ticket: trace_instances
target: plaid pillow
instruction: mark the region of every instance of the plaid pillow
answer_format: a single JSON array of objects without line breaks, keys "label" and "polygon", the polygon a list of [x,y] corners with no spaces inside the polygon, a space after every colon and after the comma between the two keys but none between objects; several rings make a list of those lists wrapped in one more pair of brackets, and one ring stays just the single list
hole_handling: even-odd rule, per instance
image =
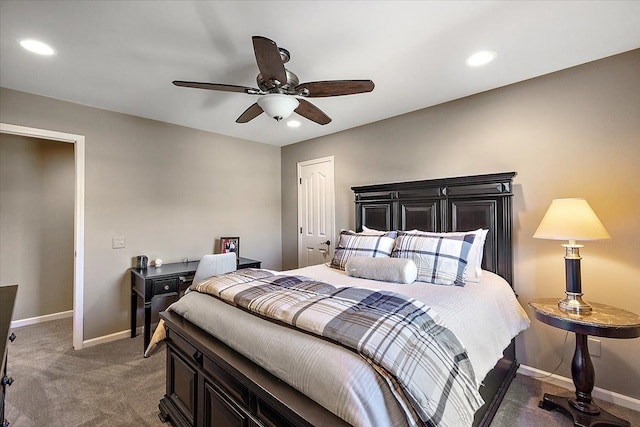
[{"label": "plaid pillow", "polygon": [[484,251],[484,245],[489,229],[478,229],[473,231],[461,232],[443,232],[439,233],[416,230],[404,231],[407,233],[424,235],[429,236],[442,236],[446,237],[463,235],[472,233],[476,235],[467,259],[467,267],[465,271],[464,278],[464,282],[472,282],[479,283],[482,272],[482,262]]},{"label": "plaid pillow", "polygon": [[420,234],[399,232],[391,257],[412,259],[417,267],[417,281],[427,282],[437,284],[464,286],[464,273],[467,266],[467,262],[472,245],[476,237],[475,233],[456,235],[429,236]]},{"label": "plaid pillow", "polygon": [[334,252],[334,256],[331,262],[330,267],[345,270],[345,264],[349,258],[355,256],[375,258],[378,257],[390,257],[394,246],[396,232],[389,232],[382,235],[377,235],[357,233],[350,231],[344,231],[339,234],[338,243]]}]

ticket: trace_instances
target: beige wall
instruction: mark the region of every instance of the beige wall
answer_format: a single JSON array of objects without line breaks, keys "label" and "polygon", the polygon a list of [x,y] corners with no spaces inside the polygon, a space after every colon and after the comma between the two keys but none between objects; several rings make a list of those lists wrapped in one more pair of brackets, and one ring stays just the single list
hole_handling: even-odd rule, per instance
[{"label": "beige wall", "polygon": [[[587,242],[582,252],[582,279],[586,300],[603,303],[640,313],[640,107],[640,49],[627,53],[333,135],[283,147],[282,164],[283,268],[296,267],[296,162],[335,155],[336,209],[336,228],[354,228],[353,186],[368,184],[498,172],[516,171],[514,206],[515,289],[532,320],[532,326],[517,339],[517,355],[520,363],[551,372],[561,359],[565,332],[535,321],[527,303],[535,298],[563,296],[564,286],[564,251],[559,242],[531,239],[552,198],[586,197],[613,237],[610,241]],[[640,399],[640,340],[618,340],[602,338],[602,357],[593,358],[596,374],[596,386]],[[574,338],[570,336],[566,348],[564,362],[558,373],[569,378]],[[430,90],[427,83],[420,90]]]},{"label": "beige wall", "polygon": [[[125,330],[129,327],[130,286],[127,271],[136,255],[147,254],[151,259],[162,258],[165,263],[179,261],[186,257],[196,259],[213,251],[215,239],[225,235],[240,236],[241,255],[261,260],[266,268],[281,268],[281,251],[280,148],[70,103],[2,88],[0,94],[0,122],[76,134],[85,135],[85,247],[84,336],[85,340]],[[115,236],[126,236],[126,249],[112,249],[111,239]]]},{"label": "beige wall", "polygon": [[14,319],[24,319],[67,311],[73,309],[74,163],[73,146],[69,143],[49,141],[0,133],[0,284],[20,283],[20,289],[14,309]]}]

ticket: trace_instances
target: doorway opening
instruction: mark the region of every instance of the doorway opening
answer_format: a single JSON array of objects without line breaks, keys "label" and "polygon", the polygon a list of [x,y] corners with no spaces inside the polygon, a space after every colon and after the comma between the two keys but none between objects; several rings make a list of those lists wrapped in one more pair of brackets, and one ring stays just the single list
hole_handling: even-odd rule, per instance
[{"label": "doorway opening", "polygon": [[84,192],[85,176],[85,136],[48,130],[0,123],[0,133],[71,143],[74,145],[75,188],[74,201],[74,252],[73,295],[73,347],[77,350],[83,348],[83,305],[84,283]]}]

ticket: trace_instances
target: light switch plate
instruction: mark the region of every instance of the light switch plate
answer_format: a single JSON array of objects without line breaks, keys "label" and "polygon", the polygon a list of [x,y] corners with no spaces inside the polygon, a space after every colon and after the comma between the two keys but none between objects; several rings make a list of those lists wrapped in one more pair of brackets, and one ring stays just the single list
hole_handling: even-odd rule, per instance
[{"label": "light switch plate", "polygon": [[117,236],[119,237],[112,237],[112,248],[114,249],[125,248],[126,246],[126,238],[122,236]]}]

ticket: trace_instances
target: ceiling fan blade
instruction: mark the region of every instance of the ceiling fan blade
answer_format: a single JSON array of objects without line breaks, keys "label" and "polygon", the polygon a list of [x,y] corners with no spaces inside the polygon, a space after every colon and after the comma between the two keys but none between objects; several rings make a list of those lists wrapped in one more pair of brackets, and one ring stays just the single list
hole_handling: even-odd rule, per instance
[{"label": "ceiling fan blade", "polygon": [[221,84],[209,83],[194,82],[184,81],[172,81],[175,86],[213,90],[231,92],[237,92],[251,94],[260,94],[261,92],[259,89],[241,86]]},{"label": "ceiling fan blade", "polygon": [[278,48],[275,42],[267,38],[260,36],[253,36],[252,38],[257,64],[263,79],[268,82],[273,81],[278,81],[276,85],[285,84],[287,81],[287,76],[283,61]]},{"label": "ceiling fan blade", "polygon": [[304,117],[321,125],[325,125],[331,122],[332,119],[329,117],[317,107],[309,102],[303,99],[298,98],[299,105],[294,111],[298,114]]},{"label": "ceiling fan blade", "polygon": [[263,113],[263,109],[256,103],[255,103],[248,108],[236,119],[236,123],[246,123]]},{"label": "ceiling fan blade", "polygon": [[374,89],[375,85],[371,80],[334,80],[332,81],[325,81],[309,82],[300,84],[295,88],[296,92],[303,91],[304,89],[308,90],[308,97],[322,97],[337,96],[355,94],[370,92]]}]

